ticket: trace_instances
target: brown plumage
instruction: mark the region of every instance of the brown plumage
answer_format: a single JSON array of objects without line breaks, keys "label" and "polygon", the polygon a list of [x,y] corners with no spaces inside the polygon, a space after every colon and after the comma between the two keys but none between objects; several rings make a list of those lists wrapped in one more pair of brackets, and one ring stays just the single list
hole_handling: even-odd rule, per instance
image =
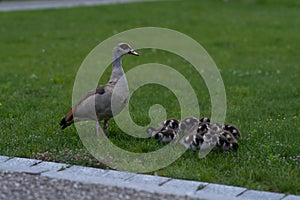
[{"label": "brown plumage", "polygon": [[[60,125],[62,129],[64,129],[74,123],[78,121],[93,120],[97,120],[97,132],[99,135],[99,121],[104,120],[103,131],[106,135],[106,131],[108,120],[113,117],[112,108],[112,94],[116,84],[124,75],[124,77],[120,83],[125,86],[120,89],[123,91],[117,91],[121,93],[121,94],[117,96],[117,103],[121,104],[121,109],[127,103],[128,95],[128,88],[127,83],[124,72],[122,67],[121,58],[123,55],[130,54],[138,56],[138,53],[133,50],[128,44],[124,43],[119,43],[113,50],[113,54],[112,73],[109,81],[106,85],[102,86],[90,91],[80,99],[76,105],[68,111],[64,118],[60,121]],[[117,107],[120,105],[116,105]],[[116,112],[113,114],[117,114]]]},{"label": "brown plumage", "polygon": [[83,97],[81,99],[74,107],[69,110],[64,118],[60,121],[61,129],[64,129],[69,126],[73,124],[74,123],[73,114],[76,110],[77,106],[79,105],[90,96],[99,94],[100,95],[104,94],[105,90],[105,86],[101,86],[97,88],[96,89],[89,92]]}]

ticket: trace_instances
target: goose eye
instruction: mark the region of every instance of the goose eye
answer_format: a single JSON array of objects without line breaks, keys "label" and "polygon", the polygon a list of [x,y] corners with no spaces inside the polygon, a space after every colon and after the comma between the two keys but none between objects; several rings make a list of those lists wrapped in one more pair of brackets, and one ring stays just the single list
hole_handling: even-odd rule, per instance
[{"label": "goose eye", "polygon": [[127,44],[122,44],[120,47],[125,50],[129,48]]}]

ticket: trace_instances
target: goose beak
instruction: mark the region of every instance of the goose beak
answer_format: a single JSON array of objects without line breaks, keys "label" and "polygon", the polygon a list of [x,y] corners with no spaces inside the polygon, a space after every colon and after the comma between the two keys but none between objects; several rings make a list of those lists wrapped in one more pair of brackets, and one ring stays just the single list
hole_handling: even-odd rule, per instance
[{"label": "goose beak", "polygon": [[127,53],[135,56],[139,56],[139,54],[133,50],[131,50]]}]

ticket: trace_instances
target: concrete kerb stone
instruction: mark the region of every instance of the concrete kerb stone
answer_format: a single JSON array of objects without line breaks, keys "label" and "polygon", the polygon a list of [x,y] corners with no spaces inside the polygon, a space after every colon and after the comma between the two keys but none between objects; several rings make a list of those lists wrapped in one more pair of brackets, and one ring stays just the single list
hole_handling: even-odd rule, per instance
[{"label": "concrete kerb stone", "polygon": [[4,156],[0,156],[0,163],[7,161],[9,158],[10,157]]},{"label": "concrete kerb stone", "polygon": [[285,198],[285,194],[279,193],[268,192],[262,191],[250,190],[248,190],[241,195],[242,197],[250,200],[251,199],[255,200],[259,199],[270,200],[279,200],[283,199],[284,196]]},{"label": "concrete kerb stone", "polygon": [[122,184],[122,179],[102,177],[103,176],[89,176],[78,174],[76,175],[72,173],[66,173],[63,171],[56,172],[50,171],[48,172],[42,173],[41,176],[46,176],[51,178],[62,179],[66,180],[75,181],[83,183],[92,184],[100,184],[109,186],[113,186],[124,187],[124,184]]},{"label": "concrete kerb stone", "polygon": [[165,193],[169,194],[171,194],[167,192],[164,187],[161,187],[164,183],[170,181],[171,179],[171,178],[156,176],[141,174],[136,174],[136,175],[130,178],[125,180],[126,186],[132,188],[139,190],[141,190],[151,192]]},{"label": "concrete kerb stone", "polygon": [[202,189],[197,191],[196,194],[206,193],[210,193],[222,195],[238,196],[240,194],[246,191],[247,190],[246,188],[231,186],[215,184],[211,183],[212,184],[208,184]]},{"label": "concrete kerb stone", "polygon": [[133,182],[142,184],[147,185],[155,185],[159,186],[168,181],[172,179],[170,178],[157,176],[149,175],[140,174],[136,174],[136,175],[126,180],[128,182]]},{"label": "concrete kerb stone", "polygon": [[31,164],[31,169],[43,172],[50,171],[55,171],[64,170],[71,166],[70,165],[61,163],[57,163],[44,161],[39,161],[41,162],[36,163],[32,165]]},{"label": "concrete kerb stone", "polygon": [[226,195],[228,196],[224,195],[217,194],[211,193],[196,193],[192,195],[189,195],[188,197],[200,199],[211,200],[246,200],[246,199],[239,197],[232,196]]},{"label": "concrete kerb stone", "polygon": [[103,169],[88,167],[86,167],[74,165],[70,167],[63,170],[63,173],[73,174],[75,176],[80,175],[96,177],[103,177],[103,174],[107,173],[108,171]]},{"label": "concrete kerb stone", "polygon": [[125,181],[126,180],[132,177],[136,176],[136,174],[134,173],[129,172],[125,172],[113,170],[107,170],[107,173],[103,174],[104,177],[116,179],[120,179]]},{"label": "concrete kerb stone", "polygon": [[125,183],[125,179],[127,179],[135,175],[134,173],[124,172],[120,172],[113,170],[107,170],[95,168],[79,166],[74,165],[70,167],[63,170],[55,171],[48,171],[41,174],[43,176],[45,176],[58,179],[64,179],[72,181],[76,181],[86,183],[101,184],[111,186],[125,187],[127,183]]},{"label": "concrete kerb stone", "polygon": [[281,200],[300,200],[300,196],[293,195],[289,195],[285,197]]},{"label": "concrete kerb stone", "polygon": [[0,170],[5,171],[23,172],[28,173],[39,173],[42,171],[33,169],[30,167],[36,163],[40,162],[41,161],[33,159],[17,158],[10,158],[12,159],[8,159],[3,162],[0,163]]},{"label": "concrete kerb stone", "polygon": [[169,194],[201,199],[235,199],[239,200],[246,199],[261,199],[284,200],[300,200],[300,196],[292,195],[287,195],[280,193],[265,192],[263,191],[247,190],[246,188],[222,185],[202,182],[174,179],[166,177],[138,174],[127,172],[121,172],[113,170],[109,170],[87,167],[72,165],[74,166],[67,165],[69,164],[48,162],[33,159],[17,158],[11,158],[4,156],[0,156],[0,170],[5,171],[35,173],[42,176],[46,176],[51,178],[62,179],[81,182],[84,183],[100,184],[110,186],[114,186],[122,188],[131,188],[139,191],[154,192],[164,194]]},{"label": "concrete kerb stone", "polygon": [[182,180],[178,179],[170,179],[172,180],[165,182],[162,186],[161,184],[162,189],[166,190],[167,191],[173,191],[173,193],[177,195],[182,194],[189,196],[196,196],[195,193],[205,187],[208,183],[195,181]]}]

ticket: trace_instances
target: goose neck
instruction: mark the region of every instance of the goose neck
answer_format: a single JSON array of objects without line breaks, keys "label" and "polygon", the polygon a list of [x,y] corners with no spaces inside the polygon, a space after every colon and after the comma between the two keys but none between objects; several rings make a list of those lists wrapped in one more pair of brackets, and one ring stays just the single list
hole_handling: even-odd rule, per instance
[{"label": "goose neck", "polygon": [[124,74],[124,72],[122,66],[121,56],[120,56],[116,58],[114,58],[112,65],[112,73],[110,77],[110,82],[114,82],[116,83]]}]

